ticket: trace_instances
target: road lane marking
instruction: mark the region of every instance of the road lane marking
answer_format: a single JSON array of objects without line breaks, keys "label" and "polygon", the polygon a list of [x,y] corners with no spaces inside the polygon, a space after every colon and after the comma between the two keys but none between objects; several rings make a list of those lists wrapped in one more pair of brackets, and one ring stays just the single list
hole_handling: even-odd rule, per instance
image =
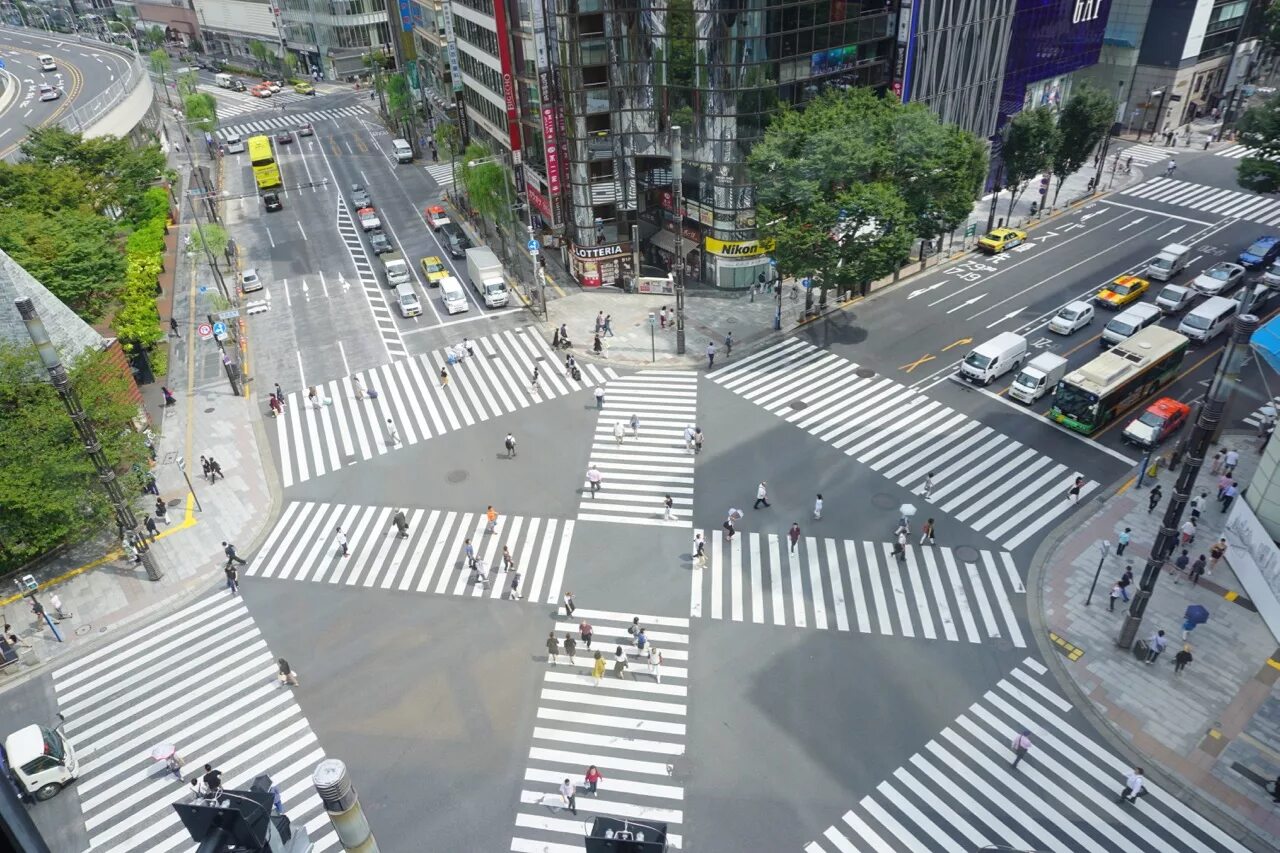
[{"label": "road lane marking", "polygon": [[1149,213],[1169,218],[1201,225],[1207,227],[1211,227],[1216,223],[1168,213],[1162,211],[1125,204],[1105,199],[1099,199],[1098,203],[1100,203],[1136,211]]}]

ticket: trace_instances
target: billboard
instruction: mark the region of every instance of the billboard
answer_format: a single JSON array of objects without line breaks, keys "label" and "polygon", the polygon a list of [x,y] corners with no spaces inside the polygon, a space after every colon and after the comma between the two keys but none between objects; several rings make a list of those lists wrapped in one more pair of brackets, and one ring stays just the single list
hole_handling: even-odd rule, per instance
[{"label": "billboard", "polygon": [[1012,23],[1001,98],[999,125],[1003,125],[1009,117],[1022,110],[1028,87],[1036,82],[1060,76],[1096,63],[1100,53],[1112,0],[1018,0]]},{"label": "billboard", "polygon": [[[503,95],[506,111],[510,145],[513,156],[513,165],[520,162],[518,154],[521,150],[521,136],[514,76],[515,72],[512,55],[507,17],[506,0],[495,0],[493,5],[496,35],[501,66]],[[516,170],[518,185],[523,179],[523,170]]]}]

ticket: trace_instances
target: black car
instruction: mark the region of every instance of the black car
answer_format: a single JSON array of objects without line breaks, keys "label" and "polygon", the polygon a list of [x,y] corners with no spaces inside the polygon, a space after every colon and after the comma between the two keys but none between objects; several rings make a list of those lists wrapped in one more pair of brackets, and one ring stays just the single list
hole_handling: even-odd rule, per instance
[{"label": "black car", "polygon": [[269,191],[262,195],[265,208],[268,211],[277,211],[282,209],[282,203],[279,194],[273,191]]},{"label": "black car", "polygon": [[293,134],[289,131],[282,131],[276,135],[276,142],[279,144],[290,144],[294,141]]},{"label": "black car", "polygon": [[452,258],[460,259],[465,257],[466,249],[471,248],[472,244],[460,227],[455,223],[450,222],[442,226],[437,233],[442,244]]},{"label": "black car", "polygon": [[353,184],[351,188],[351,204],[356,210],[371,206],[371,199],[369,193],[363,185],[359,184]]},{"label": "black car", "polygon": [[370,245],[376,255],[394,251],[394,248],[388,236],[382,230],[374,230],[368,234]]}]

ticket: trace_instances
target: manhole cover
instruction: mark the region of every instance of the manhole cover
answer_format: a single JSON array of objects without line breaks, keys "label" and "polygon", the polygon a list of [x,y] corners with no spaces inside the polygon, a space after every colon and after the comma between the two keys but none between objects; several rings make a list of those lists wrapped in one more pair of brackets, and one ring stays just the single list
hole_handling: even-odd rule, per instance
[{"label": "manhole cover", "polygon": [[77,627],[74,632],[76,636],[83,636],[91,632],[94,628],[90,625],[82,625]]},{"label": "manhole cover", "polygon": [[468,473],[463,470],[455,470],[449,472],[446,477],[447,481],[451,483],[459,483],[467,479]]},{"label": "manhole cover", "polygon": [[801,410],[807,408],[808,404],[807,401],[801,400],[796,400],[789,403],[790,408],[797,410]]},{"label": "manhole cover", "polygon": [[960,546],[954,549],[954,554],[961,563],[976,563],[980,560],[980,555],[979,551],[971,546]]},{"label": "manhole cover", "polygon": [[866,379],[876,375],[876,371],[868,367],[860,367],[855,370],[855,375],[861,378]]}]

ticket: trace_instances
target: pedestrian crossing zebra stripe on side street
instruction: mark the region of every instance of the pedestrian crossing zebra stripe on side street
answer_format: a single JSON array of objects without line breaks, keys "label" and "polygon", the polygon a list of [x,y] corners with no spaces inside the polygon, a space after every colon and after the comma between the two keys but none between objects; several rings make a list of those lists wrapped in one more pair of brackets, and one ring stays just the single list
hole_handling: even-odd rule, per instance
[{"label": "pedestrian crossing zebra stripe on side street", "polygon": [[[808,853],[920,850],[964,852],[981,849],[1064,851],[1131,850],[1192,851],[1199,853],[1244,853],[1244,847],[1170,794],[1146,779],[1147,794],[1131,805],[1116,802],[1132,767],[1079,726],[1081,719],[1070,703],[1056,692],[1043,664],[1029,657],[864,798],[803,850]],[[1011,767],[1013,738],[1026,729],[1032,745],[1016,769]]]},{"label": "pedestrian crossing zebra stripe on side street", "polygon": [[[1141,166],[1149,166],[1170,159],[1172,149],[1143,144],[1135,144],[1119,152],[1119,158],[1117,162],[1123,163],[1127,158],[1132,157],[1134,165]],[[1113,153],[1112,158],[1117,157]]]},{"label": "pedestrian crossing zebra stripe on side street", "polygon": [[[243,575],[268,579],[307,581],[367,588],[490,598],[510,598],[513,575],[504,571],[502,547],[508,547],[520,580],[519,593],[525,601],[559,602],[575,525],[575,521],[500,514],[496,532],[486,533],[487,521],[484,508],[469,512],[306,502],[293,502],[287,505],[261,548],[242,571]],[[470,538],[484,576],[477,582],[465,561],[465,543]],[[404,509],[408,523],[408,537],[399,537],[392,521],[397,509]],[[342,558],[336,532],[339,527],[348,538],[348,557]]]},{"label": "pedestrian crossing zebra stripe on side street", "polygon": [[[920,494],[927,474],[933,472],[934,488],[921,511],[926,518],[934,505],[1011,551],[1073,509],[1068,493],[1079,472],[925,395],[877,373],[862,377],[858,364],[793,337],[707,375],[713,381],[822,440],[904,488]],[[1096,481],[1087,481],[1079,495],[1082,499],[1099,487]]]},{"label": "pedestrian crossing zebra stripe on side street", "polygon": [[1269,407],[1271,418],[1273,421],[1277,412],[1280,412],[1280,396],[1277,396],[1253,409],[1249,414],[1240,419],[1245,424],[1256,429],[1266,420],[1266,415],[1263,410]]},{"label": "pedestrian crossing zebra stripe on side street", "polygon": [[[694,490],[694,454],[686,448],[683,431],[697,421],[697,374],[690,371],[647,370],[609,381],[602,386],[605,392],[594,435],[589,464],[595,464],[602,476],[602,487],[594,494],[584,476],[578,519],[644,525],[691,526]],[[669,494],[673,500],[673,519],[666,520],[664,498]],[[630,423],[633,415],[639,419],[639,435],[634,435]],[[620,441],[615,435],[615,424],[622,424],[623,435]]]},{"label": "pedestrian crossing zebra stripe on side street", "polygon": [[[299,673],[303,686],[288,689],[278,684],[275,659],[239,596],[214,594],[98,648],[51,674],[57,705],[67,718],[67,735],[77,749],[82,768],[76,789],[92,851],[155,853],[190,850],[192,842],[171,804],[192,799],[188,779],[207,763],[222,771],[224,789],[247,789],[257,775],[268,774],[280,790],[286,814],[296,827],[305,827],[318,850],[338,849],[338,840],[310,777],[325,754],[293,694],[306,688],[306,673]],[[170,743],[185,762],[181,782],[149,755],[153,746]],[[290,657],[288,649],[273,650]]]},{"label": "pedestrian crossing zebra stripe on side street", "polygon": [[1221,188],[1163,177],[1155,177],[1135,186],[1118,191],[1119,195],[1194,209],[1226,218],[1249,220],[1264,225],[1280,224],[1280,200],[1248,192]]},{"label": "pedestrian crossing zebra stripe on side street", "polygon": [[[599,815],[645,823],[666,822],[670,849],[683,849],[684,787],[673,780],[674,764],[685,755],[689,659],[688,619],[579,608],[569,617],[558,619],[553,628],[561,649],[556,666],[548,666],[540,689],[531,744],[516,811],[515,830],[509,850],[518,852],[581,851],[585,820]],[[637,614],[650,642],[662,655],[661,672],[653,673],[632,644],[626,629]],[[575,817],[559,795],[559,785],[568,777],[578,787]],[[591,670],[595,651],[600,651],[608,666],[600,687],[595,685]],[[621,645],[628,658],[627,678],[614,677],[614,650]],[[586,769],[595,764],[602,776],[596,797],[589,793],[584,781]],[[592,648],[585,647],[577,628],[584,619],[594,628]],[[566,634],[578,643],[572,664],[562,649]]]},{"label": "pedestrian crossing zebra stripe on side street", "polygon": [[786,529],[776,532],[740,532],[729,541],[720,530],[713,530],[706,549],[706,567],[694,567],[691,615],[780,626],[839,630],[974,643],[1006,638],[1018,649],[1027,646],[1015,611],[1016,597],[1026,592],[1011,554],[979,550],[977,562],[965,562],[949,547],[909,544],[901,561],[893,555],[892,543],[802,536],[792,551]]},{"label": "pedestrian crossing zebra stripe on side street", "polygon": [[354,118],[368,115],[368,111],[362,107],[349,106],[272,115],[265,115],[261,118],[221,127],[215,132],[218,139],[224,142],[233,136],[247,137],[256,134],[287,130],[295,130],[299,125],[307,123],[316,123],[344,118]]},{"label": "pedestrian crossing zebra stripe on side street", "polygon": [[1275,160],[1280,159],[1274,156],[1267,156],[1262,154],[1257,150],[1241,144],[1237,144],[1212,152],[1217,156],[1238,160],[1248,157],[1255,157],[1263,159]]},{"label": "pedestrian crossing zebra stripe on side street", "polygon": [[448,163],[434,163],[423,168],[441,188],[451,186],[454,182],[454,177],[453,166]]},{"label": "pedestrian crossing zebra stripe on side street", "polygon": [[[582,382],[575,381],[557,366],[556,358],[537,330],[525,328],[497,333],[472,341],[475,355],[449,365],[444,350],[394,361],[356,375],[367,394],[357,399],[351,377],[316,384],[319,405],[310,403],[306,389],[286,394],[286,413],[276,418],[274,434],[285,488],[404,447],[602,383],[616,375],[612,368],[581,364]],[[536,364],[540,369],[539,389],[534,392],[528,381]],[[439,375],[442,366],[448,370],[449,385],[441,387]],[[387,421],[393,424],[400,443],[394,443]],[[368,391],[376,391],[377,398],[368,398]]]}]

